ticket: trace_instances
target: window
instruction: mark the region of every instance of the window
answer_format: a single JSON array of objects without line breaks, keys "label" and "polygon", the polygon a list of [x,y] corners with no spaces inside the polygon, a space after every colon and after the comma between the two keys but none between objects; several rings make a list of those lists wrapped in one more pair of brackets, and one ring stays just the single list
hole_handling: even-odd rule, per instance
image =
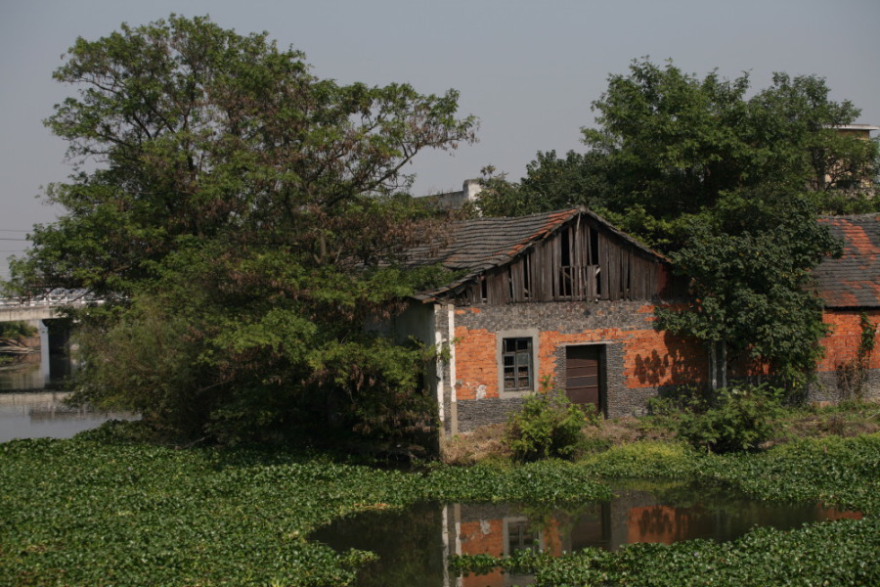
[{"label": "window", "polygon": [[529,550],[536,551],[540,550],[541,546],[540,541],[540,533],[532,528],[527,519],[505,519],[505,525],[507,534],[506,539],[506,544],[507,548],[505,554],[509,556],[517,552]]},{"label": "window", "polygon": [[514,391],[528,391],[533,389],[533,364],[532,337],[519,337],[503,339],[502,353],[503,375],[503,390],[507,392]]}]

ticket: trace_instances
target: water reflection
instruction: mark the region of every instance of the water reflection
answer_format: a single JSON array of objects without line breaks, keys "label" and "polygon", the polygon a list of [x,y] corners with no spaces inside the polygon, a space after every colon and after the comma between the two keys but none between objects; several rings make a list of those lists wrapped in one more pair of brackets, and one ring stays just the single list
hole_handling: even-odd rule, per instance
[{"label": "water reflection", "polygon": [[64,400],[70,396],[70,392],[0,392],[0,443],[15,439],[48,437],[53,438],[69,438],[82,431],[94,428],[111,419],[134,419],[134,415],[127,413],[118,413],[96,412],[86,408],[74,408],[65,404]]},{"label": "water reflection", "polygon": [[21,365],[0,371],[0,390],[40,390],[45,388],[48,378],[48,373],[44,371],[40,363],[36,362],[32,362]]},{"label": "water reflection", "polygon": [[615,550],[626,544],[638,542],[672,542],[697,538],[709,538],[721,541],[737,538],[757,525],[791,530],[807,522],[860,516],[851,512],[840,512],[813,504],[769,504],[700,489],[679,486],[651,490],[620,488],[614,501],[551,509],[509,504],[494,505],[458,504],[444,506],[423,504],[402,512],[381,513],[371,512],[341,520],[314,533],[312,537],[342,551],[352,548],[375,551],[381,558],[359,575],[360,587],[407,585],[481,587],[531,584],[531,577],[503,575],[500,571],[480,576],[450,577],[445,567],[452,554],[505,556],[522,549],[538,549],[558,555],[590,546]]}]

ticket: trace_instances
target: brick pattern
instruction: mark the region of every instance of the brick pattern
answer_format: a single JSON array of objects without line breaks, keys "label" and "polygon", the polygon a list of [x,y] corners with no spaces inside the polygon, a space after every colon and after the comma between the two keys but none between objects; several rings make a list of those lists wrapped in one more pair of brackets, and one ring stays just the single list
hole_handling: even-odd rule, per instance
[{"label": "brick pattern", "polygon": [[[845,398],[847,392],[841,368],[856,361],[862,336],[861,311],[853,310],[826,310],[822,320],[830,327],[831,333],[822,340],[821,344],[825,350],[825,355],[817,364],[817,380],[809,389],[808,400],[818,402],[835,402]],[[880,331],[880,309],[864,310],[875,329],[875,349],[868,357],[866,379],[862,386],[862,392],[865,398],[880,399]]]},{"label": "brick pattern", "polygon": [[[862,336],[861,317],[861,311],[845,311],[839,310],[826,312],[823,317],[823,322],[831,328],[831,334],[820,342],[825,350],[825,357],[819,361],[816,369],[820,372],[834,372],[840,364],[856,359]],[[869,369],[880,369],[880,343],[869,358]],[[877,326],[880,322],[880,310],[874,309],[866,312],[875,329],[875,342],[877,339]]]},{"label": "brick pattern", "polygon": [[[708,381],[708,354],[704,346],[653,329],[653,306],[641,302],[558,303],[559,302],[457,308],[455,312],[457,418],[460,432],[466,432],[482,425],[507,421],[510,413],[520,409],[525,398],[499,392],[498,333],[513,330],[536,330],[538,354],[535,383],[548,382],[551,388],[564,386],[566,346],[599,343],[604,347],[605,385],[607,395],[606,416],[644,415],[649,399],[678,386]],[[833,331],[822,342],[827,354],[817,365],[817,381],[808,392],[810,401],[838,401],[841,397],[839,367],[856,358],[862,334],[859,311],[830,310],[823,318]],[[870,356],[868,377],[863,387],[867,397],[880,398],[880,347]],[[880,309],[867,311],[874,326],[880,325]]]},{"label": "brick pattern", "polygon": [[548,382],[552,388],[564,384],[565,364],[565,348],[570,345],[603,344],[605,349],[607,404],[607,416],[612,417],[644,413],[648,399],[664,388],[706,379],[707,356],[702,347],[653,330],[653,306],[640,302],[559,303],[553,302],[485,307],[463,307],[456,310],[456,382],[460,431],[466,431],[487,423],[505,421],[509,412],[521,406],[522,398],[506,397],[498,388],[499,359],[497,350],[498,334],[503,331],[538,329],[538,356],[536,382]]},{"label": "brick pattern", "polygon": [[455,331],[456,349],[456,383],[458,401],[468,400],[499,398],[498,377],[497,334],[484,329],[470,329],[456,325]]},{"label": "brick pattern", "polygon": [[[472,555],[486,554],[497,557],[504,556],[504,542],[503,519],[496,519],[464,521],[460,524],[459,539],[461,543],[461,554]],[[505,577],[501,570],[496,570],[484,575],[470,575],[461,579],[462,587],[503,587],[505,583]]]}]

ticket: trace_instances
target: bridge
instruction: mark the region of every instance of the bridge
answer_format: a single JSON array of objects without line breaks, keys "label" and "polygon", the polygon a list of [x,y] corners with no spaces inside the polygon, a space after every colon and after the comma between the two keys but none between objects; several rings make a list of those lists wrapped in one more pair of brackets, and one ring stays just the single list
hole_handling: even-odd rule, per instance
[{"label": "bridge", "polygon": [[0,298],[0,322],[27,321],[45,320],[63,317],[62,308],[80,308],[90,304],[101,303],[86,292],[81,290],[53,290],[41,297],[17,298]]},{"label": "bridge", "polygon": [[102,304],[103,300],[98,299],[84,290],[63,290],[57,289],[38,297],[0,298],[0,323],[9,322],[25,322],[35,327],[39,333],[39,348],[40,360],[39,369],[29,369],[3,380],[2,389],[16,389],[20,390],[43,389],[47,384],[59,382],[71,373],[75,366],[71,356],[71,325],[66,321],[57,319],[65,317],[63,312],[64,308],[80,308],[92,304]]}]

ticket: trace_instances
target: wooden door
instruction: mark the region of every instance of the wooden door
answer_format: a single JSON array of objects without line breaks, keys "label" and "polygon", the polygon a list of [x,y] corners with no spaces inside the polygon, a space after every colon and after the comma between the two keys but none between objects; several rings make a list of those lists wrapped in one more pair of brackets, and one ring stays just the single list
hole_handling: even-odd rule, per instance
[{"label": "wooden door", "polygon": [[605,406],[605,400],[602,383],[602,363],[603,349],[601,345],[584,345],[566,347],[566,383],[565,387],[568,398],[575,404],[593,404],[600,413],[604,412]]}]

